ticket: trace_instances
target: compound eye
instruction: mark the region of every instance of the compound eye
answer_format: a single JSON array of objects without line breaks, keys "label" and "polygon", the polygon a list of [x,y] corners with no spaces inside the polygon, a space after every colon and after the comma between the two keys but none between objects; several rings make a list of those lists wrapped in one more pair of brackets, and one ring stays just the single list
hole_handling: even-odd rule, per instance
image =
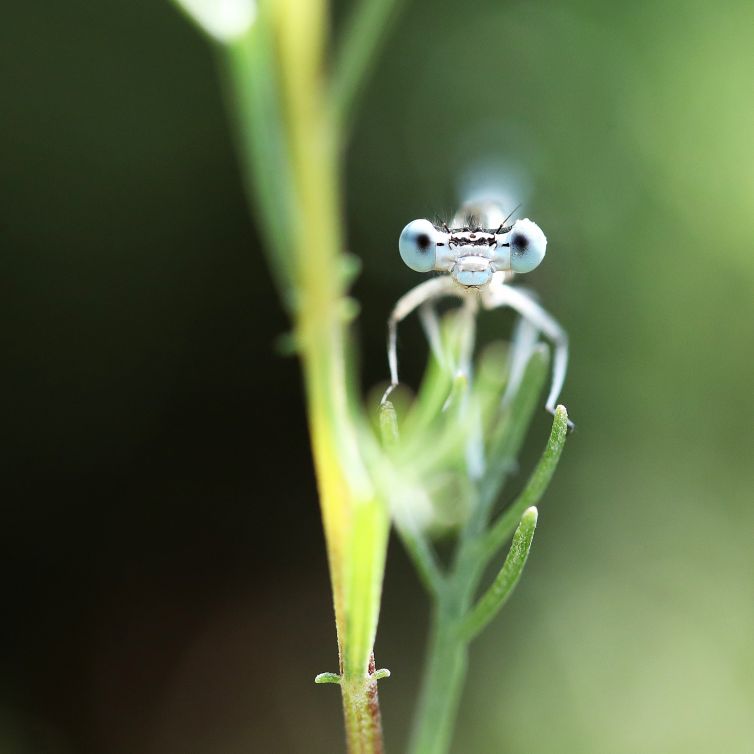
[{"label": "compound eye", "polygon": [[510,246],[510,264],[513,271],[519,273],[525,273],[534,270],[541,262],[545,256],[547,240],[544,234],[538,225],[528,219],[520,219],[515,222],[507,239]]},{"label": "compound eye", "polygon": [[418,272],[427,272],[434,269],[436,257],[436,249],[438,232],[429,220],[419,219],[411,222],[403,229],[399,239],[399,250],[401,258],[408,267]]}]

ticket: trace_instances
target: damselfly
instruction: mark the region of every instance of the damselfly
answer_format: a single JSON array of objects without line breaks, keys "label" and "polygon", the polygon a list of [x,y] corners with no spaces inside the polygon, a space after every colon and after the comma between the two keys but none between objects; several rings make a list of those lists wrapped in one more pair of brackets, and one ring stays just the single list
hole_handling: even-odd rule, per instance
[{"label": "damselfly", "polygon": [[521,316],[518,338],[530,341],[544,335],[554,346],[552,382],[544,407],[553,414],[566,376],[568,357],[568,338],[563,328],[525,289],[512,285],[514,275],[534,270],[545,257],[547,240],[539,225],[528,219],[519,219],[508,225],[511,215],[505,216],[498,202],[491,201],[465,203],[453,219],[450,227],[446,224],[437,225],[425,219],[413,220],[403,230],[399,239],[399,253],[405,264],[415,271],[444,273],[418,285],[398,300],[388,320],[388,358],[391,382],[382,399],[383,404],[398,383],[397,329],[400,322],[417,309],[433,351],[439,358],[442,352],[439,322],[434,303],[444,297],[461,298],[468,321],[467,335],[457,370],[469,374],[474,343],[474,322],[479,306],[487,310],[509,306]]}]

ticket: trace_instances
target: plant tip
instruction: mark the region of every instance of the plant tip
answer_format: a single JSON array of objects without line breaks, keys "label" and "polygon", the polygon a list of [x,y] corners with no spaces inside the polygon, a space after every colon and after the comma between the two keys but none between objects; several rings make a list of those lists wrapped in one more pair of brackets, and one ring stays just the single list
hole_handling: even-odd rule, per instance
[{"label": "plant tip", "polygon": [[555,419],[565,420],[566,424],[567,433],[570,434],[574,432],[576,427],[575,423],[569,419],[567,410],[565,406],[560,403],[556,408],[554,413]]},{"label": "plant tip", "polygon": [[329,672],[325,672],[317,675],[313,681],[317,684],[327,684],[329,683],[340,684],[341,679],[339,675],[335,673]]}]

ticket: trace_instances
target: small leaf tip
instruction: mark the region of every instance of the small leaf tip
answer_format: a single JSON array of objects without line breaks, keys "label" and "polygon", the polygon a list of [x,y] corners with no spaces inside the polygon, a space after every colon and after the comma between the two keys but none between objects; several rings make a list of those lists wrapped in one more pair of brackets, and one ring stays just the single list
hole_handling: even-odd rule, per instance
[{"label": "small leaf tip", "polygon": [[317,675],[313,681],[317,684],[327,684],[329,683],[340,684],[341,679],[339,675],[335,673],[329,672],[325,672]]},{"label": "small leaf tip", "polygon": [[560,403],[556,408],[554,413],[555,419],[565,423],[567,434],[572,434],[575,430],[576,426],[573,421],[569,418],[567,410],[565,406]]}]

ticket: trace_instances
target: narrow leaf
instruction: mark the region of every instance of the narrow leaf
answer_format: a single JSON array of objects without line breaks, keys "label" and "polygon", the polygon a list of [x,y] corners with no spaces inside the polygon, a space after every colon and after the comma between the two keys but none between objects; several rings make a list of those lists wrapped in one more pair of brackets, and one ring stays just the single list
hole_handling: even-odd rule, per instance
[{"label": "narrow leaf", "polygon": [[368,501],[356,502],[352,511],[352,527],[349,534],[348,551],[345,561],[346,577],[346,592],[345,607],[346,611],[345,634],[343,638],[344,656],[344,676],[346,680],[365,677],[376,635],[381,597],[382,581],[389,529],[389,520],[387,508],[380,500],[374,499]]},{"label": "narrow leaf", "polygon": [[521,576],[530,550],[536,526],[538,513],[534,506],[526,510],[514,535],[511,547],[502,568],[491,586],[472,609],[462,624],[460,631],[463,638],[469,641],[477,636],[499,611],[511,595]]},{"label": "narrow leaf", "polygon": [[503,512],[490,529],[484,540],[482,550],[484,559],[492,557],[507,539],[510,535],[523,511],[539,502],[547,488],[557,466],[564,446],[568,429],[568,416],[565,407],[561,405],[556,408],[551,432],[547,445],[525,488],[511,506]]},{"label": "narrow leaf", "polygon": [[294,171],[286,139],[285,115],[282,97],[282,74],[276,60],[277,53],[268,4],[263,4],[247,33],[225,45],[219,58],[224,76],[224,88],[236,146],[241,162],[245,190],[254,210],[266,242],[264,246],[270,269],[284,304],[291,311],[299,304],[294,291],[295,273],[291,249],[294,245],[294,222],[281,222],[281,218],[295,218],[293,180]]}]

